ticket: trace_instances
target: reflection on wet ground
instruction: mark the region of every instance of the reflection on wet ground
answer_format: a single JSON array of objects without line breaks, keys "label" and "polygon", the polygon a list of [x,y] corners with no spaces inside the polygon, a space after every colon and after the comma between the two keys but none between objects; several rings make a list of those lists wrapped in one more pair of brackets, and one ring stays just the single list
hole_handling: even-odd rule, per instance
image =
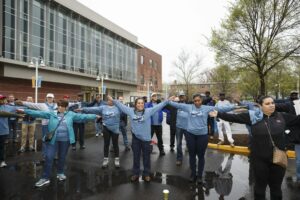
[{"label": "reflection on wet ground", "polygon": [[[87,149],[80,151],[70,151],[68,157],[66,170],[67,180],[63,182],[57,181],[55,177],[56,173],[55,166],[53,169],[53,177],[49,186],[39,189],[32,187],[41,174],[43,164],[39,162],[40,153],[27,153],[21,156],[13,157],[8,159],[9,166],[5,169],[0,169],[0,189],[1,199],[43,199],[47,200],[58,199],[120,199],[124,200],[139,199],[163,199],[163,195],[162,191],[167,188],[170,192],[169,199],[189,199],[197,200],[204,199],[228,199],[232,200],[239,199],[253,199],[252,192],[252,187],[253,183],[249,169],[248,158],[240,155],[232,155],[223,153],[213,150],[208,150],[206,154],[206,159],[204,184],[189,183],[189,178],[188,156],[185,154],[183,165],[179,167],[175,165],[176,158],[176,154],[166,150],[167,154],[165,157],[159,157],[158,150],[154,147],[154,152],[151,156],[153,174],[151,183],[146,183],[141,179],[136,183],[131,183],[130,180],[132,161],[132,152],[123,152],[121,143],[121,169],[115,169],[111,161],[109,169],[101,169],[101,162],[102,158],[101,151],[103,143],[102,139],[91,138],[87,140]],[[286,178],[283,184],[283,189],[284,199],[289,200],[300,199],[300,192],[293,182],[292,178]],[[294,176],[295,171],[294,160],[290,160],[289,167],[286,174],[286,177]]]}]

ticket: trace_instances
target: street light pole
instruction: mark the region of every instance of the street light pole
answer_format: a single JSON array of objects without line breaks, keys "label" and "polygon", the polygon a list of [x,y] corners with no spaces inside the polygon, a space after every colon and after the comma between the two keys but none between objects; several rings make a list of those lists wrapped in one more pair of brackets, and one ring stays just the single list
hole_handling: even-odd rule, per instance
[{"label": "street light pole", "polygon": [[[103,96],[104,82],[104,78],[106,78],[106,74],[100,74],[102,75],[98,75],[96,78],[97,81],[101,81],[101,98],[103,101]],[[100,95],[100,90],[99,93]]]},{"label": "street light pole", "polygon": [[[35,103],[39,102],[38,101],[38,70],[39,60],[40,62],[40,66],[43,67],[45,66],[44,62],[42,57],[41,56],[39,57],[32,57],[31,59],[31,63],[30,61],[29,67],[35,67]],[[34,60],[34,64],[33,62]]]}]

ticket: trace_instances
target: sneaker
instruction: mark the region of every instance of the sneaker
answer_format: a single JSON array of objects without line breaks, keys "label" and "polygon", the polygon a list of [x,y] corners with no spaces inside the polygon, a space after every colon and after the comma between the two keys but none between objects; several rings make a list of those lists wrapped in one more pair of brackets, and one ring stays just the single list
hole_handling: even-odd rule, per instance
[{"label": "sneaker", "polygon": [[72,150],[75,151],[76,150],[76,146],[72,146]]},{"label": "sneaker", "polygon": [[42,178],[37,182],[35,183],[35,187],[41,187],[50,183],[50,181],[51,180]]},{"label": "sneaker", "polygon": [[21,147],[19,151],[20,153],[24,153],[25,152],[25,148],[23,147]]},{"label": "sneaker", "polygon": [[198,185],[203,184],[203,179],[200,177],[198,177],[197,180]]},{"label": "sneaker", "polygon": [[132,175],[130,179],[132,183],[133,182],[137,182],[139,180],[139,176],[137,175]]},{"label": "sneaker", "polygon": [[181,160],[177,160],[176,163],[177,167],[178,166],[182,165],[182,161]]},{"label": "sneaker", "polygon": [[97,133],[96,136],[97,138],[99,135],[99,133]]},{"label": "sneaker", "polygon": [[125,151],[130,151],[130,148],[128,144],[125,148]]},{"label": "sneaker", "polygon": [[118,168],[120,167],[120,162],[119,157],[116,157],[114,161],[115,167]]},{"label": "sneaker", "polygon": [[160,156],[165,156],[165,154],[164,150],[161,150],[160,152]]},{"label": "sneaker", "polygon": [[107,168],[108,167],[109,159],[108,157],[105,157],[102,164],[102,168]]},{"label": "sneaker", "polygon": [[224,143],[224,141],[220,141],[216,144],[219,145],[223,145]]},{"label": "sneaker", "polygon": [[3,160],[0,164],[0,168],[3,168],[7,166],[6,162],[4,161]]},{"label": "sneaker", "polygon": [[146,182],[150,182],[151,181],[151,177],[149,176],[143,176],[142,179]]},{"label": "sneaker", "polygon": [[30,146],[29,149],[29,151],[33,151],[34,153],[35,149],[33,146]]},{"label": "sneaker", "polygon": [[195,183],[197,179],[197,177],[195,176],[191,176],[189,180],[190,183]]},{"label": "sneaker", "polygon": [[81,148],[79,149],[83,149],[87,148],[83,145],[79,147]]},{"label": "sneaker", "polygon": [[235,147],[234,143],[230,143],[230,145],[233,149]]},{"label": "sneaker", "polygon": [[176,151],[174,149],[174,147],[171,147],[170,151],[172,152]]},{"label": "sneaker", "polygon": [[103,138],[103,133],[101,133],[100,134]]},{"label": "sneaker", "polygon": [[66,180],[67,177],[63,174],[57,174],[57,179],[60,181]]},{"label": "sneaker", "polygon": [[14,143],[18,143],[18,139],[14,139],[13,142]]}]

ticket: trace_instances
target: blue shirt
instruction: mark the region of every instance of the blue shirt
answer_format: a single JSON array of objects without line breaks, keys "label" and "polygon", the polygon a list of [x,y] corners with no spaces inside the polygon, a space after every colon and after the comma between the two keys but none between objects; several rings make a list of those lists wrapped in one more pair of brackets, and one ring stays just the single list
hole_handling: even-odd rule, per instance
[{"label": "blue shirt", "polygon": [[188,113],[184,111],[181,109],[177,109],[176,127],[183,129],[187,130],[185,129],[187,129],[188,119]]},{"label": "blue shirt", "polygon": [[155,113],[162,109],[163,107],[167,105],[169,101],[165,101],[151,108],[147,108],[146,107],[144,111],[137,111],[133,108],[128,107],[116,100],[113,100],[114,104],[123,112],[128,115],[129,119],[130,119],[131,129],[132,133],[139,139],[143,141],[151,141],[151,116]]},{"label": "blue shirt", "polygon": [[65,114],[59,113],[58,113],[57,117],[60,123],[59,126],[58,125],[55,135],[56,133],[56,141],[69,141],[69,134],[67,125],[65,117],[61,122],[61,120],[64,115]]},{"label": "blue shirt", "polygon": [[[7,117],[0,117],[0,135],[7,135],[9,134],[8,119]],[[17,108],[18,107],[7,105],[0,105],[0,111],[11,112],[15,112]]]},{"label": "blue shirt", "polygon": [[81,110],[85,113],[89,113],[98,114],[102,115],[103,123],[103,125],[111,131],[116,134],[118,134],[120,133],[119,129],[120,123],[120,111],[116,106],[102,105],[103,106],[95,107],[84,108]]},{"label": "blue shirt", "polygon": [[218,110],[224,112],[230,111],[235,107],[234,105],[230,105],[222,107],[218,107],[202,105],[198,108],[193,104],[186,104],[180,103],[170,102],[170,105],[176,107],[177,109],[181,109],[186,112],[187,112],[188,116],[187,126],[186,130],[191,133],[195,135],[205,135],[208,133],[207,124],[207,120],[209,112],[216,110]]}]

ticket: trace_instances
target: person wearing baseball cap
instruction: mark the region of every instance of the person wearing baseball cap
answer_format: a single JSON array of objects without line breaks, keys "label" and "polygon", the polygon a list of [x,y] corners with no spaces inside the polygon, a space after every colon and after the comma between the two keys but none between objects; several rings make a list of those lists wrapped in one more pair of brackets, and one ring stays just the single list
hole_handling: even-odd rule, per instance
[{"label": "person wearing baseball cap", "polygon": [[71,96],[65,95],[64,94],[63,98],[65,101],[69,101],[70,97]]}]

